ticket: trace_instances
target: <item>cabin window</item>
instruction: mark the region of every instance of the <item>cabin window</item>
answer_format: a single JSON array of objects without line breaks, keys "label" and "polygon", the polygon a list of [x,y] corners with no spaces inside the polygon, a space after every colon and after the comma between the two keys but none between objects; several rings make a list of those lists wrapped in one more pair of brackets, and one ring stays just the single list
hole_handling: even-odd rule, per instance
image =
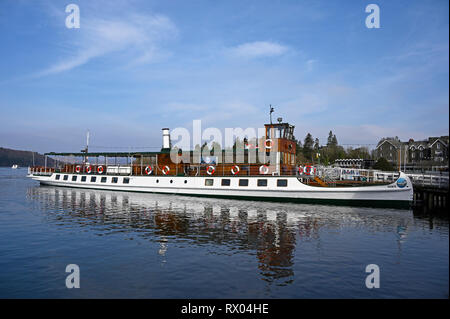
[{"label": "cabin window", "polygon": [[240,179],[239,182],[239,186],[248,186],[248,179]]},{"label": "cabin window", "polygon": [[173,183],[173,180],[170,180],[170,183]]},{"label": "cabin window", "polygon": [[112,178],[111,182],[114,183],[118,183],[118,177],[112,177]]},{"label": "cabin window", "polygon": [[81,182],[86,182],[86,176],[82,176],[81,178]]},{"label": "cabin window", "polygon": [[156,183],[159,183],[159,179],[158,180],[157,178]]},{"label": "cabin window", "polygon": [[130,179],[128,177],[124,177],[123,180],[123,184],[129,184]]},{"label": "cabin window", "polygon": [[59,174],[55,176],[55,179],[58,180],[60,179],[60,175]]},{"label": "cabin window", "polygon": [[72,176],[72,181],[76,181],[77,180],[77,176]]},{"label": "cabin window", "polygon": [[187,180],[184,180],[184,183],[187,184]]},{"label": "cabin window", "polygon": [[101,179],[101,183],[106,183],[107,181],[107,177],[102,177]]},{"label": "cabin window", "polygon": [[277,182],[277,186],[280,187],[287,187],[287,179],[278,179]]},{"label": "cabin window", "polygon": [[91,176],[90,182],[96,182],[96,177],[95,176]]},{"label": "cabin window", "polygon": [[214,182],[214,180],[212,179],[205,179],[205,186],[213,186]]},{"label": "cabin window", "polygon": [[222,179],[221,182],[221,186],[230,186],[230,179]]},{"label": "cabin window", "polygon": [[64,175],[63,179],[66,180],[68,180],[68,175]]},{"label": "cabin window", "polygon": [[267,179],[258,179],[257,182],[257,186],[262,187],[267,186]]}]

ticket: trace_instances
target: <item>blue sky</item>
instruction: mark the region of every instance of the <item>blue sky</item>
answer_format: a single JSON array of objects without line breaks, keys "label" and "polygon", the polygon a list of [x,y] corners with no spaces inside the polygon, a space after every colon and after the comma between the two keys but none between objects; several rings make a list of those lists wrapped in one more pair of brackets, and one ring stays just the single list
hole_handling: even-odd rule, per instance
[{"label": "blue sky", "polygon": [[[86,130],[90,129],[92,146],[107,147],[161,147],[161,127],[191,127],[193,119],[202,119],[202,127],[260,127],[268,121],[268,104],[275,106],[275,117],[281,117],[296,126],[295,137],[303,139],[308,131],[325,144],[329,129],[333,131],[341,144],[373,144],[385,136],[420,139],[430,136],[448,135],[449,129],[449,7],[448,0],[329,1],[139,1],[129,0],[111,1],[31,1],[1,0],[0,5],[0,108],[0,146],[18,149],[31,149],[42,152],[78,150],[84,143]],[[365,7],[371,3],[379,4],[381,29],[365,28]],[[65,7],[72,2],[80,7],[80,29],[67,29]]]}]

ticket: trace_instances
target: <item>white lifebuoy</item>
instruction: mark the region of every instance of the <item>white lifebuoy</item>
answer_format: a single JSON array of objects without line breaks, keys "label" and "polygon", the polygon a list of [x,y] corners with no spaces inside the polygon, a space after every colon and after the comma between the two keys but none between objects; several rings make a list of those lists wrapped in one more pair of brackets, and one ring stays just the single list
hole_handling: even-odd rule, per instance
[{"label": "white lifebuoy", "polygon": [[234,176],[235,175],[238,173],[239,173],[240,169],[239,166],[235,165],[231,168],[231,172]]},{"label": "white lifebuoy", "polygon": [[97,171],[99,174],[103,174],[104,168],[103,170],[103,166],[99,166],[97,169]]},{"label": "white lifebuoy", "polygon": [[85,169],[86,173],[90,174],[92,170],[91,166],[87,166]]},{"label": "white lifebuoy", "polygon": [[312,167],[310,165],[306,165],[304,169],[305,176],[306,175],[311,175]]},{"label": "white lifebuoy", "polygon": [[75,173],[80,173],[81,171],[81,166],[79,165],[77,165],[75,171],[77,172]]},{"label": "white lifebuoy", "polygon": [[147,166],[145,169],[145,171],[146,175],[150,175],[152,172],[152,167],[151,166]]},{"label": "white lifebuoy", "polygon": [[206,171],[208,175],[213,175],[215,171],[215,167],[211,165],[209,166],[208,166]]},{"label": "white lifebuoy", "polygon": [[[265,142],[265,148],[267,149],[271,149],[273,147],[273,143],[272,139],[267,139]],[[269,145],[266,144],[269,142]]]},{"label": "white lifebuoy", "polygon": [[166,175],[169,173],[170,169],[168,166],[164,166],[162,170],[162,172],[165,176]]},{"label": "white lifebuoy", "polygon": [[261,174],[265,175],[269,173],[269,167],[266,165],[261,165],[259,169],[260,174]]}]

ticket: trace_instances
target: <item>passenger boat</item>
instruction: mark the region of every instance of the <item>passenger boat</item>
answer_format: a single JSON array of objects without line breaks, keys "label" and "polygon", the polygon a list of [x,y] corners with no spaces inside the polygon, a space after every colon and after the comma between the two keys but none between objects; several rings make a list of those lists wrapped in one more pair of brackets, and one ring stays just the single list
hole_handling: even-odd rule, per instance
[{"label": "passenger boat", "polygon": [[[402,172],[396,173],[395,179],[385,183],[379,183],[374,180],[350,183],[327,177],[324,169],[309,165],[296,166],[296,142],[293,134],[294,126],[280,122],[265,124],[265,134],[252,146],[245,143],[243,153],[243,161],[234,153],[229,161],[221,160],[227,156],[209,157],[195,151],[178,151],[171,148],[169,129],[163,128],[163,146],[159,152],[89,152],[87,148],[77,153],[59,153],[53,152],[44,154],[55,159],[55,167],[29,167],[28,176],[44,185],[65,186],[69,187],[172,194],[194,196],[203,196],[255,200],[342,204],[347,205],[393,207],[409,207],[413,199],[413,186],[408,176]],[[69,163],[67,158],[80,157],[80,162]],[[257,152],[257,161],[250,161],[254,157],[251,152]],[[61,162],[60,157],[66,158]],[[89,161],[93,159],[95,163]]]},{"label": "passenger boat", "polygon": [[14,166],[13,164],[11,168],[14,169],[18,169],[19,166],[16,164],[14,164]]}]

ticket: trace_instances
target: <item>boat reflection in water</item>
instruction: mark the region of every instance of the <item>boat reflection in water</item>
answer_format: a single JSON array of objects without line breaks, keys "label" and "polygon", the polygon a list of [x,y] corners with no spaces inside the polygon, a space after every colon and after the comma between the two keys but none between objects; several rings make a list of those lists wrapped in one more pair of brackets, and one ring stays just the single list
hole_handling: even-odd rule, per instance
[{"label": "boat reflection in water", "polygon": [[391,229],[397,233],[399,247],[406,238],[409,225],[413,224],[413,215],[411,211],[364,208],[260,202],[235,200],[201,199],[182,196],[118,192],[41,186],[28,188],[28,199],[40,206],[50,224],[62,227],[77,225],[81,227],[92,227],[94,233],[102,236],[113,235],[119,232],[133,232],[138,238],[159,242],[159,254],[164,257],[171,244],[180,243],[189,244],[191,248],[202,244],[217,245],[230,250],[236,250],[256,256],[261,279],[277,285],[286,285],[292,283],[294,276],[294,254],[300,250],[303,243],[312,243],[315,255],[321,256],[321,230],[339,232],[341,228],[348,226],[367,228],[373,231]]}]

